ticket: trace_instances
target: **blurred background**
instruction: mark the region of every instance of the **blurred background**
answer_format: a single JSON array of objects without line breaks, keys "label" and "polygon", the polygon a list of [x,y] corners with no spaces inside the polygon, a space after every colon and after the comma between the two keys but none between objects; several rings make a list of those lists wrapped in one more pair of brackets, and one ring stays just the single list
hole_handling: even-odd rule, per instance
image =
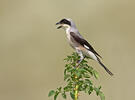
[{"label": "blurred background", "polygon": [[[106,97],[106,100],[121,100],[134,99],[135,97],[134,93],[135,87],[135,65],[135,56],[135,16],[135,0],[0,0],[0,100],[53,100],[53,98],[48,98],[48,92],[52,89],[64,84],[63,77],[64,63],[63,59],[68,55],[72,54],[73,50],[74,49],[70,48],[66,40],[66,33],[62,30],[57,30],[55,24],[58,21],[63,18],[72,18],[76,24],[80,32],[93,46],[98,53],[103,57],[103,61],[106,66],[114,73],[114,77],[110,77],[99,64],[91,60],[88,62],[100,73],[100,79],[95,81],[96,84],[102,85],[102,89]],[[101,100],[94,93],[90,96],[80,93],[80,100]],[[62,100],[62,98],[58,96],[58,100]],[[69,96],[67,100],[72,100]]]}]

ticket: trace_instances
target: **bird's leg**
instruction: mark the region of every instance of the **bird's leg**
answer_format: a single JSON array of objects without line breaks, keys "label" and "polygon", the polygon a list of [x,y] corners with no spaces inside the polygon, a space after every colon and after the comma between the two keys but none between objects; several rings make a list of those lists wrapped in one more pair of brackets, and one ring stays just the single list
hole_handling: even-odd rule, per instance
[{"label": "bird's leg", "polygon": [[85,55],[82,59],[78,60],[76,68],[77,67],[78,67],[82,61],[87,57]]},{"label": "bird's leg", "polygon": [[80,59],[77,63],[76,67],[78,67],[84,58],[85,58],[80,50],[76,50],[80,57]]}]

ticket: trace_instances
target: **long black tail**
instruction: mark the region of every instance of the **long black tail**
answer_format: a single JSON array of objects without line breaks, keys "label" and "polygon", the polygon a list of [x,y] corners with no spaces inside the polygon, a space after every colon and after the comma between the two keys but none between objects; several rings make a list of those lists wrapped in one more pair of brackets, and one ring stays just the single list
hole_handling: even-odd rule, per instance
[{"label": "long black tail", "polygon": [[102,63],[98,57],[97,58],[99,63],[106,71],[106,72],[112,76],[113,76],[113,73]]}]

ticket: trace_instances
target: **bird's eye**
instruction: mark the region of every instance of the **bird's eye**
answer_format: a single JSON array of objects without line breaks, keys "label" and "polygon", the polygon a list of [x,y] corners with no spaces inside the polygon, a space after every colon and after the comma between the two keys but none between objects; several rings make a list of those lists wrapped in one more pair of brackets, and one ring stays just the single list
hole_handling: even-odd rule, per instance
[{"label": "bird's eye", "polygon": [[64,23],[66,23],[66,21],[67,20],[63,19],[59,22]]}]

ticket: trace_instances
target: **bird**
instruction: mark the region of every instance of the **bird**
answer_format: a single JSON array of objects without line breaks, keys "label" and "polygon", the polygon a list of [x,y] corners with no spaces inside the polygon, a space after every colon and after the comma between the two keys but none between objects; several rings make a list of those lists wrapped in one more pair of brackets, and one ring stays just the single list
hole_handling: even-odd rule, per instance
[{"label": "bird", "polygon": [[92,59],[93,60],[94,60],[100,64],[105,70],[108,74],[112,76],[114,74],[101,62],[100,58],[102,58],[94,49],[83,37],[79,32],[78,29],[77,29],[75,24],[71,18],[64,18],[62,19],[58,22],[55,24],[58,26],[57,29],[61,29],[61,28],[65,30],[66,32],[66,34],[68,42],[73,49],[77,52],[80,57],[80,59],[78,63],[79,65],[81,62],[85,57],[86,56]]}]

